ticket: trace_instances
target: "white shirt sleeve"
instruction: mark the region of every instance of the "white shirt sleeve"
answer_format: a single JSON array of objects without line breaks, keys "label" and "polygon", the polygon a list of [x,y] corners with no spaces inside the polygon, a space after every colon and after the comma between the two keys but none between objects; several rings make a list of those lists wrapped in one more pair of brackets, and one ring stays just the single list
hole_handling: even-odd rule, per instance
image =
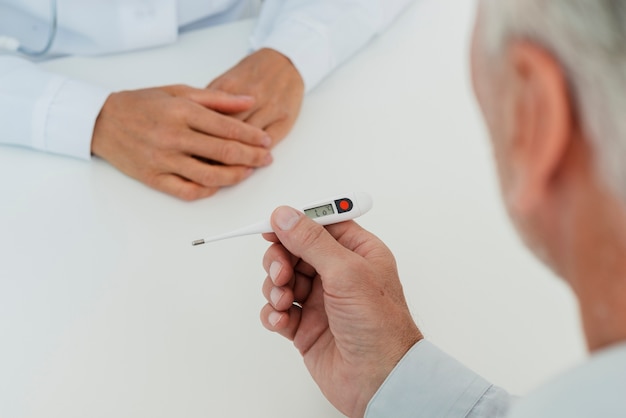
[{"label": "white shirt sleeve", "polygon": [[0,143],[22,146],[48,152],[66,155],[84,159],[90,159],[91,140],[96,119],[104,103],[111,92],[103,88],[58,75],[48,73],[26,60],[14,56],[0,55]]},{"label": "white shirt sleeve", "polygon": [[485,418],[500,418],[506,416],[512,397],[501,389],[494,386],[427,341],[423,340],[415,345],[404,357],[388,377],[369,403],[365,416],[369,418],[388,417],[400,418],[409,417]]},{"label": "white shirt sleeve", "polygon": [[261,12],[258,22],[251,39],[252,49],[270,48],[278,51],[289,58],[300,73],[304,80],[306,90],[310,91],[328,74],[370,41],[377,34],[381,33],[413,0],[265,0]]},{"label": "white shirt sleeve", "polygon": [[[91,156],[91,142],[96,119],[111,90],[47,72],[25,59],[11,55],[0,55],[0,143],[28,147],[47,152],[87,159]],[[127,0],[116,2],[105,0],[69,0],[59,3],[59,27],[51,53],[93,55],[137,49],[174,42],[177,37],[177,0]],[[48,2],[30,3],[19,0],[12,0],[0,5],[0,34],[12,35],[27,47],[38,50],[41,43],[37,36],[40,31],[28,30],[32,27],[49,27]],[[197,15],[198,19],[219,11],[240,0],[223,0],[205,3],[204,13]]]}]

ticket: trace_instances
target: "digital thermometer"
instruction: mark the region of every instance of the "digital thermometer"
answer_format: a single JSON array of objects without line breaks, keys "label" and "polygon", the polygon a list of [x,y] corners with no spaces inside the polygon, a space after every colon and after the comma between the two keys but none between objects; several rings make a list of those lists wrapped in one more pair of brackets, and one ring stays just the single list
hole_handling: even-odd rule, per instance
[{"label": "digital thermometer", "polygon": [[[373,204],[372,198],[369,194],[362,192],[356,192],[352,193],[348,193],[332,198],[315,202],[304,206],[303,213],[310,218],[319,224],[324,225],[329,225],[353,219],[359,217],[367,212],[372,208]],[[191,245],[196,246],[212,242],[240,236],[273,232],[270,221],[266,220],[227,233],[204,239],[194,240]]]}]

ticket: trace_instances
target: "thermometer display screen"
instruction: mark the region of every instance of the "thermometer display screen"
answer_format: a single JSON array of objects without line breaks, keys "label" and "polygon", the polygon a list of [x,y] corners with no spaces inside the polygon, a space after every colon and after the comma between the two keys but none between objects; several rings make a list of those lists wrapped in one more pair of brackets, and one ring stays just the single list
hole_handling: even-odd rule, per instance
[{"label": "thermometer display screen", "polygon": [[313,219],[333,214],[335,213],[334,209],[332,204],[329,204],[321,206],[305,210],[304,212],[308,217]]}]

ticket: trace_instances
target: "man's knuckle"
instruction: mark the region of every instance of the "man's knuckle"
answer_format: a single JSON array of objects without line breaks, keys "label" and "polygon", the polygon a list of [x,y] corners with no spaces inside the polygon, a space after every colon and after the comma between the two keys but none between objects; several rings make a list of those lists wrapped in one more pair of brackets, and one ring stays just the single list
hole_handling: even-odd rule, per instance
[{"label": "man's knuckle", "polygon": [[321,236],[324,232],[324,228],[318,224],[312,223],[301,229],[300,232],[298,241],[302,243],[302,245],[306,248],[313,246],[319,240]]}]

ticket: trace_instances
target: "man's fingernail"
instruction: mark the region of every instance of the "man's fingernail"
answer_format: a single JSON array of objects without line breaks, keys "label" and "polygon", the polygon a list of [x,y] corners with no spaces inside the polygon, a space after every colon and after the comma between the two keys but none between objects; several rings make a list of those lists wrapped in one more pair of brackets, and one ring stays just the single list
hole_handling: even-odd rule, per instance
[{"label": "man's fingernail", "polygon": [[269,269],[269,273],[270,277],[275,284],[275,282],[282,269],[282,263],[278,262],[279,261],[276,261],[272,262]]},{"label": "man's fingernail", "polygon": [[268,320],[271,326],[274,327],[275,327],[282,317],[282,313],[281,313],[274,311],[268,315]]},{"label": "man's fingernail", "polygon": [[277,287],[275,287],[271,290],[270,295],[270,299],[273,305],[276,307],[284,294],[283,290]]},{"label": "man's fingernail", "polygon": [[272,138],[268,135],[264,135],[261,141],[262,146],[267,147],[271,146],[272,142]]},{"label": "man's fingernail", "polygon": [[300,213],[293,209],[289,207],[281,207],[276,211],[275,216],[275,221],[277,225],[280,229],[284,231],[288,231],[292,229],[298,221],[300,217]]}]

